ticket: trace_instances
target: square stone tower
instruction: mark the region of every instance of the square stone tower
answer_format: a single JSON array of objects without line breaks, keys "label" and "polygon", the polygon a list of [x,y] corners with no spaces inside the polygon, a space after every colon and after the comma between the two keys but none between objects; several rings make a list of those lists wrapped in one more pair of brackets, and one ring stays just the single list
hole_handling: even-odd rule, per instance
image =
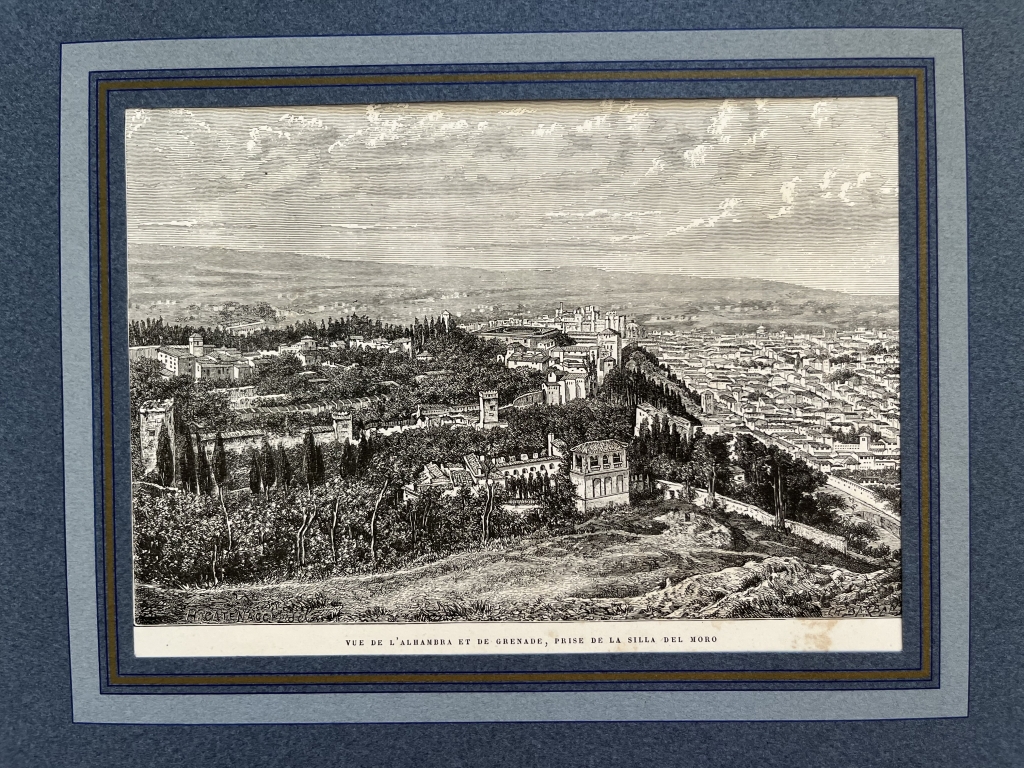
[{"label": "square stone tower", "polygon": [[338,443],[344,443],[345,441],[352,442],[353,438],[353,417],[351,413],[347,412],[332,413],[335,434],[335,438]]},{"label": "square stone tower", "polygon": [[156,464],[157,440],[161,426],[166,426],[172,449],[172,456],[175,449],[175,434],[173,413],[174,403],[173,399],[158,401],[149,401],[140,406],[140,443],[142,460],[146,472],[153,470]]},{"label": "square stone tower", "polygon": [[479,391],[479,429],[489,429],[497,426],[499,422],[498,411],[498,395],[497,391]]}]

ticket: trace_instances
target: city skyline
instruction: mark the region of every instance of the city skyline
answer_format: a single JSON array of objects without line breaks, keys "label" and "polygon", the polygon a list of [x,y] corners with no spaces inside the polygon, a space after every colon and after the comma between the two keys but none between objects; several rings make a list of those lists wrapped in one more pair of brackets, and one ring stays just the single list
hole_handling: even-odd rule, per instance
[{"label": "city skyline", "polygon": [[131,110],[126,116],[129,270],[134,246],[183,245],[216,250],[225,267],[245,268],[247,252],[281,251],[363,261],[510,270],[581,266],[604,270],[765,279],[856,294],[896,294],[898,261],[896,107],[894,99],[803,99],[527,102],[189,110]]}]

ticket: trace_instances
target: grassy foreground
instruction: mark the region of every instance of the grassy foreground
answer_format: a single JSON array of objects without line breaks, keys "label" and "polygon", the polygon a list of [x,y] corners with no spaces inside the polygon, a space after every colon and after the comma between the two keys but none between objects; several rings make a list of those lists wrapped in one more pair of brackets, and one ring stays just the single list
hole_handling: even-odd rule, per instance
[{"label": "grassy foreground", "polygon": [[568,535],[524,540],[455,554],[444,559],[391,572],[336,577],[316,582],[295,582],[202,589],[166,589],[148,585],[136,586],[136,621],[141,624],[195,623],[504,621],[673,618],[688,617],[899,615],[901,594],[898,569],[885,568],[846,557],[793,536],[779,534],[745,518],[700,510],[682,502],[663,503],[603,514]]}]

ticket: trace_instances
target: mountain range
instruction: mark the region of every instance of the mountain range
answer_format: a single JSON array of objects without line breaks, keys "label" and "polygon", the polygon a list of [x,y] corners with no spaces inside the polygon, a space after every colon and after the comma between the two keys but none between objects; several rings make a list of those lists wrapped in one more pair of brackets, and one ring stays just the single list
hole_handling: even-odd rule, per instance
[{"label": "mountain range", "polygon": [[394,263],[276,251],[238,251],[229,249],[140,245],[129,247],[128,272],[130,319],[160,316],[169,321],[216,323],[218,308],[226,302],[253,304],[264,301],[293,315],[313,319],[357,313],[405,324],[415,317],[436,315],[445,309],[466,319],[502,316],[510,312],[551,313],[561,302],[567,309],[590,304],[636,316],[649,325],[752,327],[762,323],[770,329],[898,325],[898,298],[892,295],[856,295],[761,279],[699,278],[681,274],[606,270],[574,266],[552,269],[491,269]]}]

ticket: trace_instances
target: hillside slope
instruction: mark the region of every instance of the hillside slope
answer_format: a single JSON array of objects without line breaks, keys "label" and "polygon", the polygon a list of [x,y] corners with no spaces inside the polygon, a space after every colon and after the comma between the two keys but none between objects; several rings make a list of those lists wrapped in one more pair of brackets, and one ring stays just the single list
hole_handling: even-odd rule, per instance
[{"label": "hillside slope", "polygon": [[899,615],[901,594],[897,570],[885,569],[863,574],[870,567],[799,540],[783,543],[752,539],[748,525],[744,530],[681,504],[670,511],[659,506],[627,513],[611,513],[589,522],[577,533],[543,539],[529,539],[456,554],[434,562],[387,573],[344,576],[317,582],[180,590],[141,585],[136,588],[136,611],[139,624],[245,621],[330,622],[484,620],[532,620],[765,617],[856,615]]}]

